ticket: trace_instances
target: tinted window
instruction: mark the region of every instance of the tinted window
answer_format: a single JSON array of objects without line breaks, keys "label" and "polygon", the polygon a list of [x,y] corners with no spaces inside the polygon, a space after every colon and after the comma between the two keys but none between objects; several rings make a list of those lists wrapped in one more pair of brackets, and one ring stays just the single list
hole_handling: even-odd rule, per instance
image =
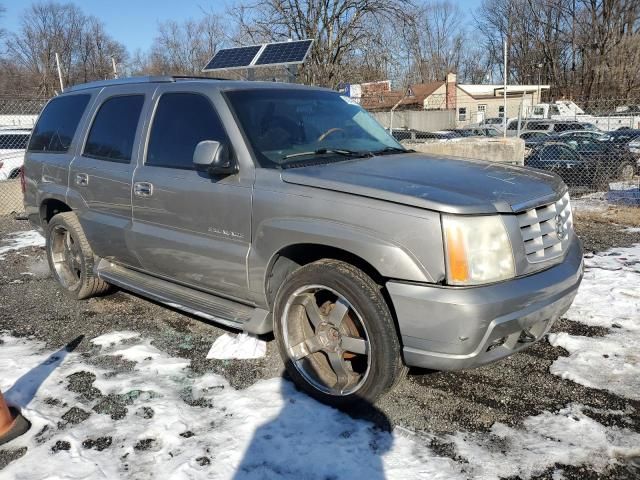
[{"label": "tinted window", "polygon": [[527,129],[530,130],[534,130],[545,131],[549,129],[549,124],[537,122],[529,122],[527,125]]},{"label": "tinted window", "polygon": [[27,134],[7,134],[5,135],[0,135],[0,149],[24,149],[26,148],[29,137]]},{"label": "tinted window", "polygon": [[105,160],[123,163],[128,163],[131,159],[136,130],[144,100],[144,95],[131,95],[108,98],[100,107],[92,125],[83,154],[85,156]]},{"label": "tinted window", "polygon": [[227,138],[222,125],[210,101],[202,95],[189,93],[166,93],[160,98],[153,121],[147,154],[146,165],[185,169],[193,169],[193,156],[196,145],[201,141],[210,140],[225,142]]},{"label": "tinted window", "polygon": [[28,150],[34,152],[50,152],[63,153],[68,151],[80,120],[90,98],[90,95],[67,95],[58,97],[49,102],[41,114],[35,127],[29,145]]}]

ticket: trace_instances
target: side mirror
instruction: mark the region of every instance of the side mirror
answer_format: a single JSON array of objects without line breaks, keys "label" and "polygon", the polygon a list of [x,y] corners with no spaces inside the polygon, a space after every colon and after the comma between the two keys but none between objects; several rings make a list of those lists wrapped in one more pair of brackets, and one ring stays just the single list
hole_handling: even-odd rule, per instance
[{"label": "side mirror", "polygon": [[222,175],[230,175],[237,172],[237,165],[230,156],[228,147],[221,142],[209,140],[205,140],[198,143],[195,149],[193,157],[193,162],[197,170],[206,170],[211,176]]}]

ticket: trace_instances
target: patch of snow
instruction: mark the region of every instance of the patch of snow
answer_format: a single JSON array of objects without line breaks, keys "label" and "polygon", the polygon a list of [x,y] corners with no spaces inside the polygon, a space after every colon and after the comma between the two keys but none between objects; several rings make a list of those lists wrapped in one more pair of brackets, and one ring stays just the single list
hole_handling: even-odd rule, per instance
[{"label": "patch of snow", "polygon": [[31,230],[29,231],[25,231],[7,234],[7,236],[0,240],[0,260],[3,260],[8,252],[14,251],[33,246],[41,247],[45,245],[45,239],[40,233],[35,230]]},{"label": "patch of snow", "polygon": [[124,341],[139,337],[140,335],[139,333],[131,331],[119,331],[102,335],[94,338],[89,341],[98,346],[105,347],[111,345],[115,345],[120,343]]},{"label": "patch of snow", "polygon": [[557,463],[566,465],[577,466],[583,465],[599,472],[618,460],[627,461],[640,454],[640,435],[630,430],[604,426],[583,413],[584,406],[572,404],[556,413],[546,412],[536,416],[528,417],[520,428],[515,428],[499,423],[493,425],[489,435],[482,433],[457,434],[452,437],[458,453],[469,461],[468,472],[472,478],[496,479],[514,476],[525,478],[540,474]]},{"label": "patch of snow", "polygon": [[609,328],[609,333],[602,337],[588,337],[571,335],[565,332],[550,334],[548,338],[552,345],[562,347],[570,354],[566,357],[559,357],[550,367],[551,373],[591,388],[602,389],[630,399],[640,399],[640,245],[628,248],[620,248],[585,258],[585,277],[572,306],[564,317],[587,325]]},{"label": "patch of snow", "polygon": [[[12,448],[28,447],[27,455],[7,465],[1,476],[18,480],[61,479],[161,478],[184,479],[248,479],[257,478],[310,479],[341,478],[464,479],[460,466],[451,459],[439,457],[427,447],[397,434],[386,432],[366,421],[354,419],[297,391],[291,383],[280,378],[260,381],[245,390],[234,390],[224,378],[216,374],[194,375],[187,367],[189,361],[166,355],[139,338],[116,334],[99,340],[100,354],[142,359],[132,371],[112,371],[87,364],[82,354],[70,353],[45,376],[37,375],[37,392],[23,408],[23,412],[33,425],[28,433],[12,442]],[[51,356],[41,353],[43,343],[4,335],[0,355],[0,388],[14,392],[12,385],[20,375],[30,377],[32,369]],[[92,411],[104,398],[87,400],[68,390],[68,375],[85,371],[96,376],[93,387],[100,389],[102,395],[117,395],[126,399],[127,414],[120,420],[113,420],[108,414]],[[62,417],[73,406],[92,414],[78,425],[67,424],[59,428]],[[98,438],[109,439],[111,445],[101,451],[90,445]],[[51,448],[58,442],[68,442],[70,449],[54,452]],[[127,345],[112,344],[111,339],[128,337]],[[164,365],[174,365],[165,371]]]},{"label": "patch of snow", "polygon": [[255,336],[245,333],[241,333],[237,335],[232,335],[225,333],[216,339],[213,344],[206,357],[208,359],[252,359],[264,357],[266,353],[266,342]]},{"label": "patch of snow", "polygon": [[[640,227],[629,227],[624,229],[624,232],[629,233],[640,233]],[[639,213],[640,215],[640,212]]]}]

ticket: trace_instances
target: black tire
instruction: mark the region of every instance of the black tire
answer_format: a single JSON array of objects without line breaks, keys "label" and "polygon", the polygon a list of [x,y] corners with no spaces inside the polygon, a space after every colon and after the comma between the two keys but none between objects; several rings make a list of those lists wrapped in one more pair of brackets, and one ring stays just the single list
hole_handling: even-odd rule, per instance
[{"label": "black tire", "polygon": [[[394,321],[378,285],[367,275],[357,268],[345,262],[329,259],[323,259],[299,268],[288,276],[277,293],[274,306],[274,331],[280,353],[288,373],[295,383],[304,391],[319,401],[339,408],[355,406],[361,403],[373,404],[397,384],[406,374],[407,370],[402,361],[400,344]],[[317,300],[320,295],[333,293],[340,295],[350,307],[343,316],[342,329],[350,328],[365,332],[359,336],[368,341],[366,357],[366,374],[353,370],[354,363],[360,356],[350,353],[355,350],[342,350],[342,338],[352,335],[343,331],[340,335],[338,355],[350,366],[349,377],[361,377],[353,391],[336,394],[321,390],[330,386],[325,385],[317,386],[305,376],[303,363],[312,367],[311,372],[319,372],[321,367],[317,362],[330,364],[329,356],[332,352],[321,350],[296,360],[287,345],[291,341],[292,323],[309,321],[308,334],[317,339],[319,328],[313,326],[306,307],[296,301],[301,295],[316,299],[316,304],[321,308],[317,311],[322,313],[320,320],[329,318],[338,302],[328,306],[330,312],[325,316],[321,300]],[[305,288],[315,288],[317,293],[308,293]],[[303,308],[293,313],[292,307]],[[336,373],[336,384],[340,381]],[[332,301],[326,300],[325,305]]]},{"label": "black tire", "polygon": [[[52,274],[61,286],[64,292],[75,299],[84,299],[105,293],[111,286],[96,276],[94,272],[94,255],[77,217],[74,212],[64,212],[53,216],[46,227],[46,247],[47,257]],[[73,251],[73,267],[62,258],[67,254],[60,251],[60,249],[69,252]],[[67,231],[72,248],[67,249],[59,243],[66,241],[61,235],[66,235]]]}]

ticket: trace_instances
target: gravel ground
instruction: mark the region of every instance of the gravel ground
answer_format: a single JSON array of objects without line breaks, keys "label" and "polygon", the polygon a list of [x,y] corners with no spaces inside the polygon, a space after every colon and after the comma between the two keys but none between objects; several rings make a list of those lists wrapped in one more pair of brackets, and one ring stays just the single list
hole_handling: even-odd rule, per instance
[{"label": "gravel ground", "polygon": [[[152,340],[154,345],[172,355],[191,359],[192,369],[199,373],[209,371],[221,374],[236,388],[245,388],[259,379],[282,375],[282,366],[273,341],[268,341],[267,354],[263,359],[222,361],[204,359],[214,339],[227,330],[122,291],[78,303],[64,296],[50,276],[43,249],[34,247],[8,254],[0,264],[0,329],[16,336],[27,336],[45,341],[53,350],[77,340],[76,352],[85,353],[89,361],[104,362],[106,357],[91,358],[89,339],[116,330],[133,330]],[[361,412],[362,416],[376,421],[406,428],[412,431],[441,434],[459,431],[487,431],[495,421],[517,426],[524,418],[546,411],[555,412],[573,402],[604,410],[640,411],[640,402],[622,398],[604,391],[587,388],[550,374],[549,367],[557,357],[567,353],[544,340],[525,351],[493,365],[462,372],[435,372],[413,369],[392,394],[378,404],[380,411]],[[615,246],[626,246],[640,241],[640,234],[625,231],[625,227],[590,221],[576,224],[576,229],[584,241],[586,250],[598,251]],[[619,466],[601,475],[581,468],[562,466],[567,479],[616,478],[640,478],[640,472]],[[590,327],[563,319],[552,330],[587,336],[605,335],[606,329]],[[92,386],[92,379],[80,376],[70,380],[69,388],[81,395],[100,395]],[[125,406],[121,398],[104,396],[100,409],[116,418]],[[10,220],[0,218],[0,238],[10,232],[30,229],[29,223]],[[603,425],[618,425],[620,416],[586,412]],[[440,455],[453,456],[454,446],[434,440],[432,446]],[[0,468],[25,452],[0,451]],[[627,417],[626,427],[640,432],[640,417]],[[131,365],[110,357],[110,368],[130,369]],[[552,478],[553,469],[536,478]],[[76,414],[71,412],[67,421],[73,422]]]}]

